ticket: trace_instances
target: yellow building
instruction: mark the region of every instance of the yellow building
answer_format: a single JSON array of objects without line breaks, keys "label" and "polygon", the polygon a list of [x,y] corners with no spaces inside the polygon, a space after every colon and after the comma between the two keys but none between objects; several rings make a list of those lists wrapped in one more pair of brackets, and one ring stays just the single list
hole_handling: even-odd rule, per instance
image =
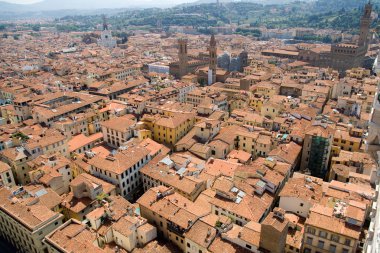
[{"label": "yellow building", "polygon": [[255,94],[263,95],[263,96],[267,97],[271,97],[275,95],[279,94],[279,90],[278,85],[268,82],[261,82],[257,84],[253,86],[252,85],[251,91]]},{"label": "yellow building", "polygon": [[262,157],[266,157],[272,149],[273,149],[272,144],[271,134],[268,132],[246,132],[240,131],[237,133],[238,145],[237,143],[238,149],[238,150],[242,150],[251,154],[253,158]]},{"label": "yellow building", "polygon": [[10,148],[2,151],[0,155],[1,160],[8,164],[11,168],[15,176],[16,183],[25,185],[26,184],[30,183],[29,172],[30,172],[30,168],[28,164],[26,163],[33,159],[32,156],[27,156],[24,148]]},{"label": "yellow building", "polygon": [[284,108],[283,104],[278,103],[274,103],[270,101],[265,101],[262,106],[261,109],[261,115],[267,117],[271,119],[274,119],[281,114]]},{"label": "yellow building", "polygon": [[164,115],[154,115],[156,116],[149,115],[145,115],[142,120],[145,124],[148,130],[152,131],[152,136],[154,140],[160,143],[165,143],[170,145],[174,145],[184,136],[191,130],[195,123],[195,113],[177,113],[170,116]]},{"label": "yellow building", "polygon": [[263,124],[265,120],[264,117],[257,113],[246,111],[248,110],[237,109],[233,111],[232,110],[231,116],[227,121],[229,125],[249,126],[259,127],[263,127]]},{"label": "yellow building", "polygon": [[250,104],[251,108],[253,108],[255,112],[259,112],[260,114],[264,100],[264,96],[260,94],[254,94],[250,99]]},{"label": "yellow building", "polygon": [[326,252],[347,253],[356,252],[361,231],[361,227],[349,224],[348,220],[338,218],[334,216],[332,208],[328,208],[320,206],[310,208],[310,213],[305,223],[305,229],[303,241],[303,252],[307,253]]},{"label": "yellow building", "polygon": [[356,152],[360,151],[361,143],[362,143],[362,139],[358,137],[355,137],[351,136],[349,132],[344,130],[338,130],[334,132],[333,147],[333,155],[339,155],[340,150],[350,151],[352,152]]}]

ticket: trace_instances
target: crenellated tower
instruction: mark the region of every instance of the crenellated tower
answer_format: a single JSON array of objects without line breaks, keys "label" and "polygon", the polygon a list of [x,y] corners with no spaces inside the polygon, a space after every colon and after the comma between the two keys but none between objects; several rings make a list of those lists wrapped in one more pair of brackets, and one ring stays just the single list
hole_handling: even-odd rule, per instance
[{"label": "crenellated tower", "polygon": [[360,22],[360,31],[358,45],[360,47],[364,47],[368,48],[369,34],[371,21],[372,5],[369,1],[365,6],[363,15]]},{"label": "crenellated tower", "polygon": [[179,78],[181,78],[188,73],[188,50],[187,48],[188,40],[184,38],[180,38],[179,40],[178,38],[178,45],[179,49],[178,53],[179,63],[179,74],[178,72]]},{"label": "crenellated tower", "polygon": [[217,47],[215,37],[216,36],[212,35],[210,40],[209,53],[209,66],[208,81],[208,85],[210,85],[216,82],[216,78],[217,62]]}]

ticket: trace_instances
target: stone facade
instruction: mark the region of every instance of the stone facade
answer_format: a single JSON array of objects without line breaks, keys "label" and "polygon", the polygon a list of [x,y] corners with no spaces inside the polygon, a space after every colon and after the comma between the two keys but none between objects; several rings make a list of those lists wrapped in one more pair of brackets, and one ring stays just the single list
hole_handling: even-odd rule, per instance
[{"label": "stone facade", "polygon": [[331,45],[331,48],[327,47],[314,48],[302,49],[299,53],[298,59],[302,61],[306,61],[317,67],[330,67],[337,70],[342,74],[345,74],[345,71],[352,68],[362,67],[364,63],[366,54],[368,50],[369,39],[371,18],[372,8],[372,4],[368,3],[365,7],[363,16],[362,16],[360,24],[360,29],[359,40],[357,44],[350,44],[340,43]]}]

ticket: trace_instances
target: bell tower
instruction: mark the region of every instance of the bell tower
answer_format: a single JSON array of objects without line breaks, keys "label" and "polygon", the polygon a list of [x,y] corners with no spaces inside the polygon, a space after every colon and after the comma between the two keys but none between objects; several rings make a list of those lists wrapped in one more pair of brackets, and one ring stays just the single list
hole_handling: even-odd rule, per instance
[{"label": "bell tower", "polygon": [[179,40],[178,38],[178,45],[179,49],[178,53],[179,63],[179,71],[178,75],[180,79],[181,78],[188,73],[188,51],[187,46],[188,40],[184,38],[180,38]]},{"label": "bell tower", "polygon": [[360,30],[358,46],[360,47],[364,47],[368,48],[368,39],[370,28],[371,21],[372,5],[369,1],[365,6],[363,15],[360,22]]},{"label": "bell tower", "polygon": [[208,85],[210,85],[216,82],[216,78],[217,62],[217,49],[215,37],[216,36],[212,35],[210,40],[209,53],[209,66],[208,81]]},{"label": "bell tower", "polygon": [[102,16],[103,22],[103,31],[104,31],[108,30],[108,26],[107,22],[106,17],[105,15]]}]

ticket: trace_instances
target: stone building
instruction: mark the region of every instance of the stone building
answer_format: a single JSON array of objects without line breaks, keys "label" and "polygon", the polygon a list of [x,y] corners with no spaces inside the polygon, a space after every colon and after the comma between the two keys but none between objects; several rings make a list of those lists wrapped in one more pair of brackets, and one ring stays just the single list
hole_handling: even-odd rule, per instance
[{"label": "stone building", "polygon": [[216,78],[217,60],[217,49],[215,37],[213,34],[211,37],[209,49],[209,61],[208,80],[208,85],[210,85],[216,82]]},{"label": "stone building", "polygon": [[169,66],[169,71],[170,75],[174,76],[175,78],[180,79],[187,74],[195,72],[196,69],[200,67],[204,67],[208,65],[208,59],[204,59],[201,57],[197,57],[193,58],[188,55],[188,40],[184,38],[180,38],[179,40],[178,38],[178,61],[170,63]]},{"label": "stone building", "polygon": [[243,72],[245,67],[249,66],[248,65],[248,54],[245,50],[239,53],[240,54],[235,53],[223,52],[225,53],[219,55],[218,58],[218,67],[228,71],[236,71]]},{"label": "stone building", "polygon": [[365,57],[369,47],[369,39],[372,9],[372,5],[369,1],[365,6],[363,15],[360,22],[360,28],[359,39],[356,44],[350,44],[342,43],[334,44],[330,46],[318,46],[310,48],[301,49],[298,56],[299,60],[308,62],[315,66],[322,67],[330,67],[337,70],[342,74],[344,74],[346,70],[354,68],[363,66],[365,59]]},{"label": "stone building", "polygon": [[103,30],[101,34],[101,38],[97,40],[98,45],[101,46],[109,48],[115,48],[117,45],[117,40],[112,37],[112,33],[108,28],[105,17],[103,17]]}]

